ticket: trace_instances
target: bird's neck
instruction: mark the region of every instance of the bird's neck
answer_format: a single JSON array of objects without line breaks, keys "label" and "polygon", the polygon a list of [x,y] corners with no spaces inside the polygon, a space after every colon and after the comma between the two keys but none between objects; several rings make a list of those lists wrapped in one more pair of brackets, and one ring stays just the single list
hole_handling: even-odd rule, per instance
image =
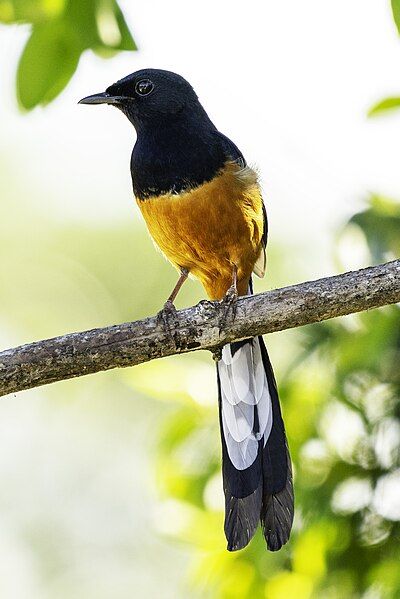
[{"label": "bird's neck", "polygon": [[137,128],[138,138],[132,153],[131,170],[134,193],[137,198],[144,199],[151,196],[169,193],[178,193],[190,187],[195,187],[212,178],[223,166],[225,158],[219,143],[216,129],[203,109],[196,111],[190,111],[189,115],[184,112],[172,118],[160,118],[157,123],[143,124]]}]

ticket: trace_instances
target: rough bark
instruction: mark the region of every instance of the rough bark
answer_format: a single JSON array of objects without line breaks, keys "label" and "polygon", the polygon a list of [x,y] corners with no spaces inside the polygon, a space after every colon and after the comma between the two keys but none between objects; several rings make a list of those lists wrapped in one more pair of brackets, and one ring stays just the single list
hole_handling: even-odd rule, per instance
[{"label": "rough bark", "polygon": [[296,327],[385,305],[400,302],[400,259],[385,264],[314,281],[304,283],[238,299],[234,319],[232,309],[224,319],[226,304],[204,301],[195,306],[179,311],[169,319],[169,331],[160,317],[153,317],[138,321],[66,335],[21,346],[0,352],[0,396],[57,381],[119,367],[131,366],[157,358],[202,349],[215,350],[227,342]]}]

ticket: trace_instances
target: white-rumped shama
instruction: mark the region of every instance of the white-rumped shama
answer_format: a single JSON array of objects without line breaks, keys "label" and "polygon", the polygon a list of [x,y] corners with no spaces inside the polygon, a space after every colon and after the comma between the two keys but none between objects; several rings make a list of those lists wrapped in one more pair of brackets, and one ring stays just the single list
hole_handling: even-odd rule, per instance
[{"label": "white-rumped shama", "polygon": [[[246,164],[244,157],[234,143],[218,131],[207,115],[191,85],[181,76],[165,70],[144,69],[127,76],[100,93],[81,99],[82,104],[111,104],[120,109],[135,127],[137,136],[131,159],[131,170],[134,194],[151,236],[164,254],[180,273],[180,278],[168,301],[170,307],[179,289],[189,273],[201,281],[209,298],[220,301],[228,291],[231,296],[252,293],[251,273],[263,276],[265,269],[265,250],[267,239],[267,217],[256,172]],[[268,548],[274,552],[288,541],[293,520],[294,506],[291,464],[274,375],[262,336],[224,345],[217,367],[222,455],[223,483],[225,498],[225,531],[229,551],[244,548],[253,536],[260,521]]]}]

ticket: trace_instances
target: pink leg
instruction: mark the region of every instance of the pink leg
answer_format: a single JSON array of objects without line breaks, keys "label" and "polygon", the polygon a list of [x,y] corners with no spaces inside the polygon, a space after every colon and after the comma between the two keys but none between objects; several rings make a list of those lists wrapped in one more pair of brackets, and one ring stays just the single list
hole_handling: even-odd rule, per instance
[{"label": "pink leg", "polygon": [[170,308],[174,303],[174,302],[183,284],[186,280],[188,276],[189,272],[187,269],[183,268],[181,270],[181,274],[175,286],[167,300],[166,303]]}]

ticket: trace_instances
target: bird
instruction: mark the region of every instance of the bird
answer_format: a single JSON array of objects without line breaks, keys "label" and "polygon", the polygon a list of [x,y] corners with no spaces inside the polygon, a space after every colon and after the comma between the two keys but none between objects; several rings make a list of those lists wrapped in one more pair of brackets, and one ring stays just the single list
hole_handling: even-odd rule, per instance
[{"label": "bird", "polygon": [[[209,299],[234,304],[237,297],[253,293],[252,274],[262,277],[265,272],[268,229],[267,215],[257,172],[248,164],[238,147],[214,125],[189,82],[180,75],[166,70],[149,68],[139,70],[113,83],[103,92],[84,97],[78,103],[92,105],[106,104],[116,107],[125,115],[136,130],[136,141],[132,151],[130,165],[134,195],[153,241],[179,273],[178,282],[165,303],[164,310],[173,310],[176,296],[189,275],[200,280]],[[259,336],[223,345],[217,363],[217,387],[222,450],[222,476],[225,505],[224,529],[229,552],[247,547],[260,523],[268,550],[277,551],[289,540],[294,514],[294,498],[291,462],[275,377],[263,338]]]}]

